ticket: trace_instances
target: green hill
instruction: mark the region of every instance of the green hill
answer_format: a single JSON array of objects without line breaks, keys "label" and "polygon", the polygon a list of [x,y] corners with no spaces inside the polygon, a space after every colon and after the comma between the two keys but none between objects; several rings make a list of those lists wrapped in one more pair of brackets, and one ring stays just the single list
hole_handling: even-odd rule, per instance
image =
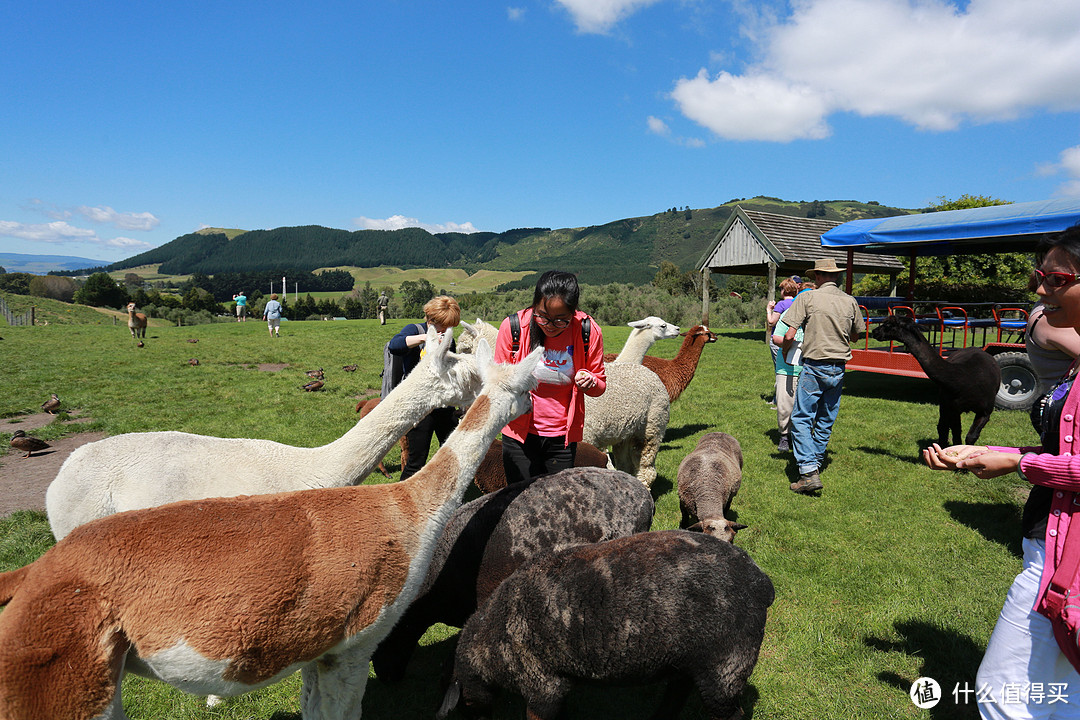
[{"label": "green hill", "polygon": [[649,216],[630,218],[583,228],[522,228],[500,233],[431,233],[417,227],[393,231],[371,230],[350,231],[316,226],[306,226],[247,231],[208,228],[179,237],[165,245],[105,267],[111,272],[160,263],[159,273],[170,275],[241,273],[290,269],[309,271],[329,267],[459,268],[470,274],[480,271],[535,272],[554,267],[577,272],[584,283],[599,284],[611,282],[646,283],[654,277],[662,259],[689,271],[738,204],[747,209],[803,217],[815,217],[836,221],[907,214],[915,211],[853,201],[792,202],[770,197],[736,199],[711,209],[674,208]]}]

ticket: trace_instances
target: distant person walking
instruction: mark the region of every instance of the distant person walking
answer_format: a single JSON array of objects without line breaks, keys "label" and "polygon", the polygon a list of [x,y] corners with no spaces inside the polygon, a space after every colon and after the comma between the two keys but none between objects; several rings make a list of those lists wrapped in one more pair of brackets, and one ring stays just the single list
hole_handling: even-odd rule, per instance
[{"label": "distant person walking", "polygon": [[832,428],[838,413],[846,364],[851,358],[850,340],[865,334],[865,323],[854,298],[840,290],[837,283],[845,269],[838,267],[832,258],[817,260],[814,267],[817,289],[799,294],[785,313],[784,320],[788,327],[783,339],[783,351],[788,352],[799,329],[803,328],[802,362],[791,419],[791,439],[799,473],[799,479],[789,486],[792,491],[802,494],[811,494],[823,488],[819,475]]},{"label": "distant person walking", "polygon": [[282,307],[278,300],[278,294],[272,294],[270,299],[266,304],[264,308],[263,319],[267,321],[269,332],[271,336],[279,336],[280,320]]},{"label": "distant person walking", "polygon": [[382,290],[377,300],[377,305],[378,317],[381,326],[386,324],[386,316],[389,300],[385,290]]},{"label": "distant person walking", "polygon": [[233,296],[233,298],[236,304],[236,314],[238,323],[246,321],[247,311],[247,298],[243,291]]}]

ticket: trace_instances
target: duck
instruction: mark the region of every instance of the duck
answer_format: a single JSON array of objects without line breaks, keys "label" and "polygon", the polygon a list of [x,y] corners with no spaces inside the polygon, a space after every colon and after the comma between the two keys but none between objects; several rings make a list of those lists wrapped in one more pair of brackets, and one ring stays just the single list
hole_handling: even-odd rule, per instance
[{"label": "duck", "polygon": [[56,393],[51,394],[51,398],[41,405],[42,410],[50,414],[54,414],[61,407],[61,402]]},{"label": "duck", "polygon": [[196,366],[200,364],[198,359],[196,358],[193,358],[189,359],[188,364],[192,366]]},{"label": "duck", "polygon": [[309,382],[302,386],[302,389],[308,392],[316,391],[321,389],[324,385],[323,381],[315,380]]},{"label": "duck", "polygon": [[354,372],[358,369],[358,365],[354,364],[349,364],[351,365],[346,365],[342,367],[343,370],[347,372]]},{"label": "duck", "polygon": [[316,380],[320,380],[324,379],[324,372],[321,367],[317,370],[306,371],[306,375],[309,377]]},{"label": "duck", "polygon": [[187,339],[187,342],[190,343],[197,343],[200,341],[196,338],[191,338],[193,339]]},{"label": "duck", "polygon": [[26,452],[23,459],[29,458],[31,453],[35,451],[40,451],[50,447],[48,443],[38,438],[32,436],[28,436],[23,430],[16,430],[13,435],[10,441],[10,445],[15,449]]}]

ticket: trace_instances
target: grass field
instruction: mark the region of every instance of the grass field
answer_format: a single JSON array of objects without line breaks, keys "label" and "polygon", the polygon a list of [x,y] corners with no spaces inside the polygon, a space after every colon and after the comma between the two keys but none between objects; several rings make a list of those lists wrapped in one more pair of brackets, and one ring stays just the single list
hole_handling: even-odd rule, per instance
[{"label": "grass field", "polygon": [[[732,508],[748,527],[736,540],[772,578],[777,592],[759,662],[743,699],[744,710],[757,719],[977,717],[976,704],[955,705],[951,692],[956,683],[974,685],[976,668],[1008,587],[1019,568],[1019,513],[1027,489],[1015,475],[986,482],[970,475],[933,472],[923,467],[917,452],[935,436],[937,408],[929,381],[850,373],[817,499],[797,496],[787,489],[795,471],[791,456],[776,454],[775,412],[766,403],[774,385],[769,355],[758,330],[718,329],[719,341],[706,348],[693,383],[674,405],[653,488],[657,506],[653,529],[676,528],[680,516],[674,485],[679,462],[705,432],[726,431],[739,438],[745,455],[744,482]],[[377,387],[383,343],[400,327],[360,321],[285,323],[280,339],[271,341],[262,322],[150,328],[145,348],[137,349],[124,326],[71,325],[4,329],[5,391],[0,397],[0,416],[34,412],[51,391],[95,421],[81,428],[115,433],[169,429],[233,437],[261,437],[300,446],[317,446],[337,438],[354,424],[356,399]],[[291,718],[298,712],[299,679],[295,676],[283,683],[206,710],[200,700],[139,677],[125,681],[125,704],[132,718]],[[438,672],[456,630],[439,626],[430,630],[404,681],[391,687],[374,678],[368,685],[364,718],[428,719],[438,706]],[[658,685],[640,689],[576,689],[568,704],[568,718],[645,718],[659,697]],[[52,544],[41,514],[20,513],[0,522],[0,570],[18,567]],[[1036,440],[1025,413],[995,412],[980,440],[993,444],[1030,444]],[[921,675],[936,678],[946,697],[936,709],[919,711],[907,696],[912,682]],[[305,370],[323,366],[327,376],[324,392],[302,393]],[[520,700],[503,695],[497,718],[522,717]],[[603,327],[607,349],[620,349],[629,328]],[[677,341],[655,344],[651,354],[673,357]],[[704,717],[696,694],[681,717]],[[288,363],[280,372],[261,372],[261,363]],[[49,440],[62,430],[50,426],[34,433]],[[351,362],[361,366],[355,374],[340,371]],[[396,471],[396,449],[387,464]],[[0,434],[0,450],[10,437]]]}]

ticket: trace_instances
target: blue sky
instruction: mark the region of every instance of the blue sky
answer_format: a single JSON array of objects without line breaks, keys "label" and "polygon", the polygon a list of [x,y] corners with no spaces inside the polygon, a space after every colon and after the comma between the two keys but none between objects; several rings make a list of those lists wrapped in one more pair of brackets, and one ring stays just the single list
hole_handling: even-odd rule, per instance
[{"label": "blue sky", "polygon": [[912,208],[968,193],[1021,202],[1080,193],[1080,4],[1073,0],[976,0],[959,4],[929,0],[713,0],[579,0],[311,2],[62,2],[4,3],[0,14],[0,252],[73,255],[115,262],[205,226],[251,229],[313,224],[352,230],[417,225],[433,230],[502,231],[517,227],[579,227],[685,206],[706,207],[760,194],[795,200],[851,199]]}]

